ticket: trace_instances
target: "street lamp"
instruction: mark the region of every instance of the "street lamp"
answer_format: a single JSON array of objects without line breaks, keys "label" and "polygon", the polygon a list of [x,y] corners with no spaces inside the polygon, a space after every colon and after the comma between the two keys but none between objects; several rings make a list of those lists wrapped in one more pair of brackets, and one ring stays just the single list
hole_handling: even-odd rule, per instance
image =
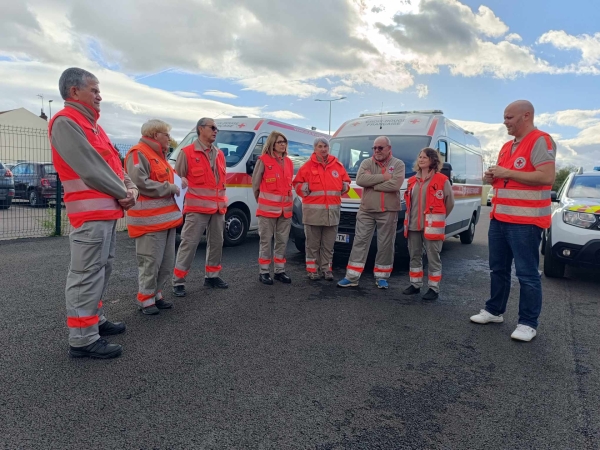
[{"label": "street lamp", "polygon": [[315,101],[324,102],[329,102],[329,130],[328,134],[331,135],[330,130],[331,132],[331,103],[335,101],[346,99],[346,98],[344,95],[343,97],[332,99],[315,99]]},{"label": "street lamp", "polygon": [[52,117],[51,110],[51,103],[54,101],[52,100],[48,100],[49,106],[49,119],[50,121]]}]

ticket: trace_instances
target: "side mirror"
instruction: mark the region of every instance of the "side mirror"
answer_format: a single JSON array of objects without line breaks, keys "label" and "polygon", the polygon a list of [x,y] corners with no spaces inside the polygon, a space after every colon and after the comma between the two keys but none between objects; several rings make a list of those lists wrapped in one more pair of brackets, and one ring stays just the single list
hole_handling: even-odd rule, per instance
[{"label": "side mirror", "polygon": [[557,192],[555,191],[551,191],[550,194],[551,198],[551,202],[558,202]]},{"label": "side mirror", "polygon": [[452,184],[452,177],[451,173],[452,171],[452,167],[450,163],[446,162],[444,162],[441,171],[442,175],[443,174],[450,180],[450,184]]}]

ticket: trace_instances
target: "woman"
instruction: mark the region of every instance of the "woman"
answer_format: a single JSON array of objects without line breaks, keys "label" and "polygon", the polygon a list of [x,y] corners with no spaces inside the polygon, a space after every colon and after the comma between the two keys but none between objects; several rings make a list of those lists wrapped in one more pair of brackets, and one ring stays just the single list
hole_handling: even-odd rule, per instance
[{"label": "woman", "polygon": [[155,119],[144,123],[141,130],[142,136],[139,142],[128,151],[125,159],[126,171],[139,190],[140,195],[135,206],[127,211],[127,224],[130,237],[135,238],[138,267],[138,308],[146,315],[158,314],[160,309],[170,309],[174,304],[163,299],[162,288],[173,272],[175,261],[175,244],[176,228],[183,223],[182,214],[175,201],[174,195],[179,193],[179,187],[174,184],[174,172],[166,158],[170,140],[170,125],[160,120]]},{"label": "woman", "polygon": [[332,267],[333,249],[340,219],[341,196],[349,190],[350,184],[350,179],[343,165],[333,156],[329,154],[329,142],[324,138],[316,138],[314,142],[314,152],[309,159],[300,169],[293,182],[297,194],[302,197],[302,210],[306,241],[306,269],[310,280],[318,280],[322,276],[329,281],[333,281]]},{"label": "woman", "polygon": [[422,262],[423,244],[425,247],[428,260],[428,290],[423,297],[424,300],[436,300],[439,295],[439,284],[441,280],[442,270],[440,255],[445,234],[446,217],[451,213],[454,205],[454,197],[449,179],[440,172],[442,165],[438,151],[432,148],[424,148],[419,154],[414,169],[417,173],[408,180],[408,186],[404,195],[407,209],[405,214],[404,229],[404,235],[407,239],[410,257],[410,267],[409,272],[411,285],[402,292],[406,295],[418,294],[423,284],[423,266]]},{"label": "woman", "polygon": [[[260,242],[259,255],[259,281],[268,285],[273,285],[273,280],[270,275],[271,258],[273,254],[274,270],[274,279],[287,284],[291,283],[291,279],[285,272],[285,253],[290,232],[293,200],[292,193],[293,163],[287,155],[287,139],[281,132],[273,131],[269,135],[254,169],[252,180],[253,192],[258,204],[257,213]],[[275,242],[273,253],[270,245],[274,237]]]}]

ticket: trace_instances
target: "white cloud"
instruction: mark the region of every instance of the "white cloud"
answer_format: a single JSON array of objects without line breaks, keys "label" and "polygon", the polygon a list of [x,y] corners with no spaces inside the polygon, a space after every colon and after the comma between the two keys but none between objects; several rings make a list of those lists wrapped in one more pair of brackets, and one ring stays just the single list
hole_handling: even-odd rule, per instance
[{"label": "white cloud", "polygon": [[172,91],[172,93],[181,97],[190,98],[198,98],[199,96],[198,94],[194,92],[180,91]]},{"label": "white cloud", "polygon": [[283,110],[279,110],[277,111],[265,112],[262,114],[266,117],[271,117],[277,119],[286,120],[301,119],[305,119],[305,117],[299,114],[295,113],[291,111]]},{"label": "white cloud", "polygon": [[238,98],[238,96],[234,94],[226,92],[215,90],[208,90],[203,93],[203,95],[221,98],[233,99]]},{"label": "white cloud", "polygon": [[507,35],[506,35],[504,39],[510,42],[518,42],[522,41],[522,37],[519,34],[515,33],[511,33]]},{"label": "white cloud", "polygon": [[429,86],[422,84],[420,84],[416,86],[417,94],[419,98],[425,98],[427,97],[429,92],[428,87]]},{"label": "white cloud", "polygon": [[299,80],[292,80],[279,76],[274,75],[272,76],[263,75],[255,77],[239,80],[239,83],[246,87],[241,90],[250,90],[264,93],[270,95],[292,95],[301,98],[306,98],[327,92],[327,89],[322,88],[310,83],[306,83]]},{"label": "white cloud", "polygon": [[541,44],[551,44],[556,48],[562,50],[576,50],[581,52],[581,60],[578,64],[580,68],[589,70],[600,75],[600,32],[591,35],[585,34],[578,36],[569,35],[565,31],[559,30],[554,30],[543,34],[537,41]]}]

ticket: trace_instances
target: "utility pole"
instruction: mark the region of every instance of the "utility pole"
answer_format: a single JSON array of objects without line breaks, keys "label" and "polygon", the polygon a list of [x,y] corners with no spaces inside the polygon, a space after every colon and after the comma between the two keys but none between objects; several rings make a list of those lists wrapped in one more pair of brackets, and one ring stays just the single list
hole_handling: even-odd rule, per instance
[{"label": "utility pole", "polygon": [[328,133],[331,137],[331,106],[332,102],[345,99],[347,98],[344,95],[343,97],[332,99],[315,99],[315,101],[324,102],[329,102],[329,129]]}]

